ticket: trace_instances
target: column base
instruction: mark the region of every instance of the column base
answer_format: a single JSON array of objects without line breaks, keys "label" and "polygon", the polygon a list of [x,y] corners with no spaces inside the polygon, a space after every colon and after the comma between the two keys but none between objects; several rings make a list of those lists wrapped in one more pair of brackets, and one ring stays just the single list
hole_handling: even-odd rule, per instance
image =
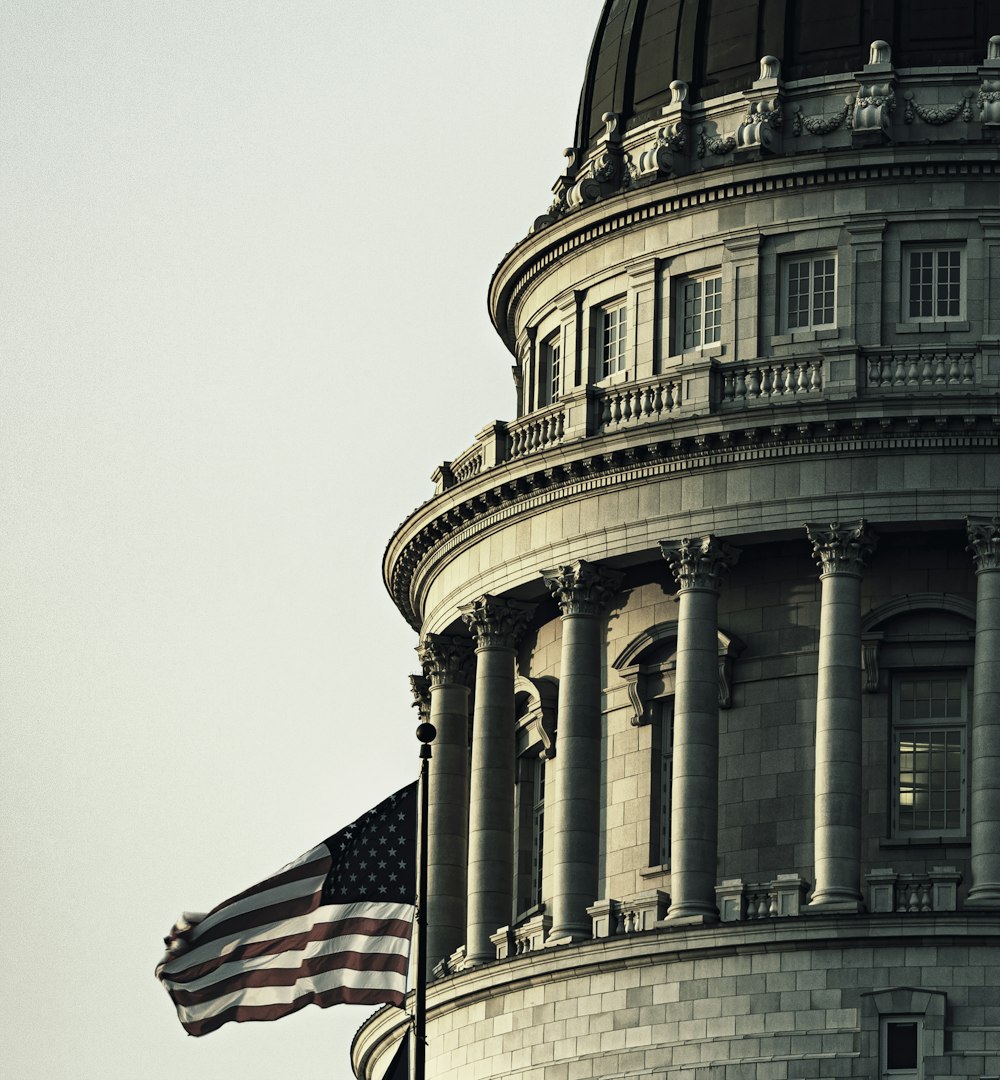
[{"label": "column base", "polygon": [[865,906],[861,899],[843,898],[834,898],[825,899],[813,899],[806,906],[804,910],[809,913],[824,914],[824,913],[839,914],[843,913],[856,914],[866,911]]},{"label": "column base", "polygon": [[987,882],[983,884],[972,887],[963,905],[964,908],[976,908],[989,910],[1000,909],[1000,883]]},{"label": "column base", "polygon": [[592,926],[584,927],[555,928],[550,931],[544,942],[544,947],[547,948],[593,940]]},{"label": "column base", "polygon": [[690,904],[674,905],[669,908],[662,922],[658,922],[657,925],[672,926],[693,926],[717,924],[720,920],[719,910],[713,906]]}]

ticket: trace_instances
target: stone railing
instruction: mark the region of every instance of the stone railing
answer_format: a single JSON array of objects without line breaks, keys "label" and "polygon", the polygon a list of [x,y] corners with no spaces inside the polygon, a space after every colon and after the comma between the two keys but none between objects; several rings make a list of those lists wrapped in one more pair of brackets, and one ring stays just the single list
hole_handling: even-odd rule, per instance
[{"label": "stone railing", "polygon": [[819,356],[787,361],[754,361],[747,364],[728,365],[717,370],[718,400],[722,406],[743,407],[757,403],[765,403],[788,397],[803,397],[810,394],[820,395],[823,388],[823,360]]},{"label": "stone railing", "polygon": [[665,916],[670,904],[670,895],[662,890],[650,890],[627,900],[603,899],[586,910],[592,921],[593,937],[597,939],[643,932],[655,929]]},{"label": "stone railing", "polygon": [[972,389],[976,383],[976,365],[977,355],[974,351],[928,350],[869,353],[865,356],[865,384],[869,389],[910,391],[917,390]]},{"label": "stone railing", "polygon": [[934,866],[929,872],[922,874],[898,874],[891,868],[875,869],[865,876],[869,891],[869,910],[873,913],[920,913],[950,911],[957,911],[957,888],[962,879],[956,868],[951,866]]},{"label": "stone railing", "polygon": [[564,436],[566,416],[563,404],[558,403],[529,415],[507,425],[509,459],[513,460],[537,451],[548,448],[560,442]]},{"label": "stone railing", "polygon": [[454,483],[460,483],[476,476],[483,470],[484,457],[483,448],[478,442],[449,464]]},{"label": "stone railing", "polygon": [[681,394],[680,383],[667,376],[660,376],[649,380],[626,384],[611,388],[598,390],[596,397],[595,416],[596,414],[598,434],[617,431],[627,427],[663,419],[681,407]]},{"label": "stone railing", "polygon": [[738,879],[725,879],[715,889],[721,920],[727,922],[752,921],[780,917],[789,917],[801,914],[809,884],[797,874],[783,874],[768,882],[751,883]]},{"label": "stone railing", "polygon": [[513,958],[542,950],[552,923],[551,916],[541,913],[513,927],[509,926],[501,927],[491,938],[496,950],[496,958],[500,960]]}]

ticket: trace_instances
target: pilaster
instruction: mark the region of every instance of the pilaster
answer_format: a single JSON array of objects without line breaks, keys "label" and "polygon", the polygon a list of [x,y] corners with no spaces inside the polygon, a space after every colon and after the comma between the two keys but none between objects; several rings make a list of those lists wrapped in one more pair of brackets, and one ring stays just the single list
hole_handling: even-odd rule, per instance
[{"label": "pilaster", "polygon": [[968,545],[976,566],[976,632],[974,662],[974,688],[968,758],[970,765],[969,806],[971,848],[971,885],[966,904],[975,907],[1000,908],[1000,516],[967,518]]}]

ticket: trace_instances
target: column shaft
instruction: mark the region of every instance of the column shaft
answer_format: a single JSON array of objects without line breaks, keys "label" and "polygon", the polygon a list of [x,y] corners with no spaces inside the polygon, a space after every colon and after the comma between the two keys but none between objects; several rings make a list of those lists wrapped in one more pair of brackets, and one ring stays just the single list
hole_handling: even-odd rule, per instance
[{"label": "column shaft", "polygon": [[718,838],[718,762],[719,740],[718,675],[718,590],[724,574],[737,560],[740,552],[712,536],[660,545],[680,586],[675,681],[671,798],[670,903],[667,921],[704,922],[718,920],[716,897]]},{"label": "column shaft", "polygon": [[621,575],[580,561],[542,574],[563,612],[557,720],[556,756],[549,766],[553,775],[547,785],[546,800],[547,833],[552,839],[552,849],[545,854],[551,871],[551,896],[548,901],[553,923],[547,943],[558,944],[592,937],[592,925],[586,909],[598,899],[599,827],[600,823],[602,611],[621,583]]},{"label": "column shaft", "polygon": [[966,905],[1000,908],[1000,519],[982,520],[969,519],[968,531],[977,566],[976,585],[976,629],[974,663],[974,688],[968,750],[970,839],[971,843],[971,884]]},{"label": "column shaft", "polygon": [[860,877],[862,794],[861,789],[861,677],[861,574],[876,544],[864,521],[851,524],[811,525],[805,526],[821,569],[821,602],[817,686],[814,793],[814,863],[815,885],[809,905],[815,909],[857,911],[863,906]]}]

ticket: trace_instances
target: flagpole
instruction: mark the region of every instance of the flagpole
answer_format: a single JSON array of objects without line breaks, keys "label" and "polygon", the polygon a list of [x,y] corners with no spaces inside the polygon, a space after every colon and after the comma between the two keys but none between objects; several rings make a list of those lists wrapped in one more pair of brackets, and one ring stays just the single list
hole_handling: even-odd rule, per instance
[{"label": "flagpole", "polygon": [[417,936],[417,954],[415,995],[413,1080],[425,1080],[425,1049],[427,961],[427,916],[428,808],[429,799],[428,788],[429,762],[432,756],[431,745],[436,735],[436,729],[428,722],[423,722],[416,728],[416,735],[421,744],[420,753],[420,782],[419,851],[416,922]]}]

